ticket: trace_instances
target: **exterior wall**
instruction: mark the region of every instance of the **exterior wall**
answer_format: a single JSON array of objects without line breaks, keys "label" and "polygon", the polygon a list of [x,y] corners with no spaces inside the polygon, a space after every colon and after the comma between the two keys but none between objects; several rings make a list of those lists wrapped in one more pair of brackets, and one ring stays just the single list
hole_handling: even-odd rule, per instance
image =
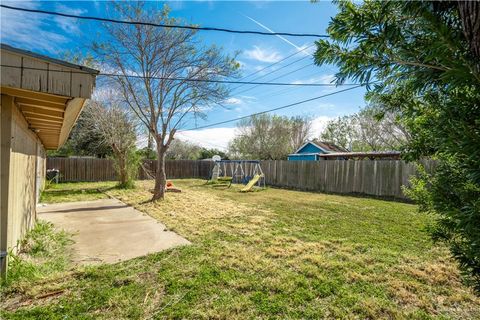
[{"label": "exterior wall", "polygon": [[46,170],[46,153],[45,149],[39,140],[37,143],[36,170],[36,204],[38,204],[40,199],[40,195],[43,190],[45,186]]},{"label": "exterior wall", "polygon": [[43,182],[37,182],[37,178],[42,179],[45,166],[45,151],[36,134],[32,132],[23,116],[14,103],[14,99],[10,96],[2,95],[1,113],[2,119],[1,127],[2,131],[1,140],[2,149],[1,164],[1,175],[2,179],[0,192],[1,210],[1,251],[17,250],[18,241],[22,239],[27,231],[34,226],[36,216],[36,207],[38,195],[37,191]]},{"label": "exterior wall", "polygon": [[309,161],[313,161],[318,160],[318,156],[314,154],[304,154],[298,153],[300,154],[290,155],[288,157],[288,161],[302,161],[304,160]]}]

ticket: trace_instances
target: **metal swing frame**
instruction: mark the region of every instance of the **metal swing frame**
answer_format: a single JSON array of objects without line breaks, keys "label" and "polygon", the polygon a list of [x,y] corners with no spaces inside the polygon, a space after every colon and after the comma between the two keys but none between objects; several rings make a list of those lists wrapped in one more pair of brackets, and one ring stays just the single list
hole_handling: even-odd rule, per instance
[{"label": "metal swing frame", "polygon": [[[215,162],[214,168],[212,170],[211,177],[213,180],[215,170],[218,170],[218,177],[222,176],[227,178],[227,173],[230,169],[232,179],[232,183],[238,183],[247,184],[257,173],[261,177],[256,185],[260,187],[265,187],[265,177],[262,169],[259,160],[220,160]],[[247,170],[252,174],[248,175],[245,172]],[[245,165],[249,164],[248,169]]]}]

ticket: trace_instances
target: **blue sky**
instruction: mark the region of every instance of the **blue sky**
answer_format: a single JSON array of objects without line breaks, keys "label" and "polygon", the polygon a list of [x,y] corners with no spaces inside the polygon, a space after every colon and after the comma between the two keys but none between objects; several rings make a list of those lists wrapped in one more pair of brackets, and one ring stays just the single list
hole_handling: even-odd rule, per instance
[{"label": "blue sky", "polygon": [[[329,2],[321,2],[313,4],[308,1],[275,2],[271,1],[183,1],[181,2],[167,2],[172,10],[171,15],[202,26],[222,27],[226,28],[264,31],[268,28],[274,31],[306,33],[324,33],[332,16],[336,14],[336,6]],[[98,32],[98,23],[44,15],[15,12],[1,8],[1,42],[58,58],[67,50],[84,50],[94,38],[102,36]],[[221,46],[226,53],[240,52],[238,59],[242,67],[242,76],[248,75],[307,47],[313,45],[315,38],[304,38],[232,34],[205,31],[198,34],[205,43]],[[228,109],[217,107],[209,111],[207,119],[196,121],[199,126],[238,117],[332,92],[344,88],[309,88],[260,86],[256,87],[232,85],[232,95],[228,102]],[[339,116],[353,113],[365,105],[363,97],[365,90],[360,88],[309,103],[276,112],[280,115],[292,116],[297,115],[307,115],[314,118],[312,137],[317,137],[327,120]],[[319,66],[311,65],[313,61],[305,52],[312,52],[313,47],[297,54],[283,62],[245,79],[250,80],[263,76],[258,81],[269,81],[292,82],[330,83],[336,70],[334,66]],[[108,2],[95,1],[33,2],[2,2],[6,4],[93,16],[109,16]],[[235,133],[235,122],[213,128],[179,133],[180,138],[209,147],[225,148]],[[148,5],[154,10],[162,7],[165,2],[149,2]],[[195,123],[187,123],[185,127],[191,128]]]}]

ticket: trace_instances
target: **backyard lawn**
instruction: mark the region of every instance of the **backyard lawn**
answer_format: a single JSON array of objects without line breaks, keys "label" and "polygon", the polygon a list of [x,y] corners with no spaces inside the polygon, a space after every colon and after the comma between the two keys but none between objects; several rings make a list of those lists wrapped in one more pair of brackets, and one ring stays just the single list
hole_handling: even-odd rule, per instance
[{"label": "backyard lawn", "polygon": [[[480,302],[466,286],[462,285],[460,276],[446,249],[431,242],[425,230],[432,221],[432,217],[417,213],[415,205],[380,200],[273,189],[241,194],[236,187],[221,189],[206,185],[200,180],[178,180],[173,183],[183,189],[183,193],[168,193],[165,201],[157,204],[146,202],[151,196],[152,181],[139,181],[135,190],[116,190],[113,183],[60,184],[42,196],[43,202],[75,201],[102,198],[111,195],[158,219],[169,228],[191,241],[190,245],[112,265],[102,265],[78,268],[66,265],[58,268],[40,268],[28,273],[24,264],[18,264],[17,275],[26,272],[29,276],[1,288],[0,319],[71,319],[94,318],[114,319],[131,318],[212,318],[221,319],[244,318],[301,318],[476,319],[480,318]],[[65,257],[64,252],[49,255],[43,262],[55,261],[56,254]]]}]

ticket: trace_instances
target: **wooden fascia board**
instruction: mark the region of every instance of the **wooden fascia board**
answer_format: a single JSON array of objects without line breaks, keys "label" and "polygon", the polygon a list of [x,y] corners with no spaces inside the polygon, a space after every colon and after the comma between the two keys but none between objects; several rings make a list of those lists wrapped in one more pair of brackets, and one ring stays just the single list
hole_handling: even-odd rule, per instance
[{"label": "wooden fascia board", "polygon": [[65,111],[64,117],[64,121],[62,126],[58,144],[57,148],[63,145],[67,139],[72,129],[80,114],[86,100],[87,99],[81,98],[74,98],[68,102]]}]

